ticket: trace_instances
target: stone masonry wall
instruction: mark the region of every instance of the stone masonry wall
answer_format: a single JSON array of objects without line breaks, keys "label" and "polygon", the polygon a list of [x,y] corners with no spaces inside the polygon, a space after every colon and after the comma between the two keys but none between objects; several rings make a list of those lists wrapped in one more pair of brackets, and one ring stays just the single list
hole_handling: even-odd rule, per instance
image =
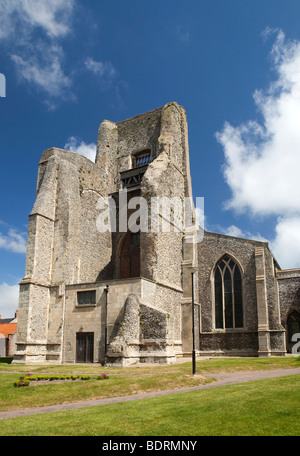
[{"label": "stone masonry wall", "polygon": [[300,312],[300,269],[296,270],[278,271],[277,272],[280,304],[280,308],[282,325],[286,328],[286,324],[287,318],[290,313],[295,310]]},{"label": "stone masonry wall", "polygon": [[[256,289],[256,275],[254,255],[255,255],[255,247],[265,245],[259,242],[205,232],[203,241],[198,246],[199,270],[198,274],[199,292],[198,297],[201,311],[200,332],[200,351],[222,352],[245,353],[249,352],[252,353],[256,351],[258,346],[257,341],[257,312]],[[214,320],[213,283],[213,271],[217,262],[224,254],[228,254],[234,258],[240,266],[242,274],[243,286],[243,298],[244,328],[233,330],[216,330]]]}]

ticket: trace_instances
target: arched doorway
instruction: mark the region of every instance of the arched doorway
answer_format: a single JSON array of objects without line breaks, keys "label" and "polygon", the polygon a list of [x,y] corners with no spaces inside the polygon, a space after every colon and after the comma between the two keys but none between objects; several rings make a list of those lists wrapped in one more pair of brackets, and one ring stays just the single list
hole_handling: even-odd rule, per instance
[{"label": "arched doorway", "polygon": [[292,341],[293,334],[300,333],[300,312],[296,310],[294,310],[288,315],[287,319],[286,328],[286,339],[287,353],[291,353],[293,345],[297,342],[296,341]]},{"label": "arched doorway", "polygon": [[127,233],[122,244],[120,252],[120,277],[121,279],[125,278],[138,277],[140,276],[140,232],[136,233]]}]

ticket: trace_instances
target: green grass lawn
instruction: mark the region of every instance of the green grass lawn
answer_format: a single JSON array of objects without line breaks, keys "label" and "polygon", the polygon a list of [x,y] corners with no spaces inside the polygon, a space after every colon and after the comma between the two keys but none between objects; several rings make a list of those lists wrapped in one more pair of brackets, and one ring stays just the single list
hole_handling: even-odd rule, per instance
[{"label": "green grass lawn", "polygon": [[300,376],[290,376],[221,387],[193,392],[165,396],[156,398],[117,404],[92,407],[70,411],[36,415],[8,419],[0,421],[0,436],[145,436],[298,436],[300,427]]},{"label": "green grass lawn", "polygon": [[[141,401],[111,405],[45,415],[36,415],[10,419],[0,421],[0,435],[150,435],[273,435],[297,435],[300,429],[299,414],[299,376],[296,376],[217,388]],[[286,358],[217,358],[197,361],[197,377],[191,376],[191,362],[167,366],[136,366],[125,368],[104,368],[100,365],[42,366],[20,366],[0,363],[0,411],[13,410],[112,397],[199,385],[213,381],[213,374],[220,372],[234,372],[277,369],[300,367],[300,357]],[[94,380],[70,383],[50,384],[16,388],[12,385],[20,376],[20,372],[24,373],[99,374],[105,372],[110,378],[104,381]],[[200,376],[207,373],[211,378]]]},{"label": "green grass lawn", "polygon": [[[141,364],[124,368],[112,367],[108,368],[104,367],[99,364],[90,364],[52,365],[16,365],[4,363],[0,363],[0,372],[14,372],[49,373],[53,372],[62,374],[71,373],[77,374],[86,373],[92,374],[111,373],[133,374],[144,373],[191,373],[191,361],[169,365],[158,364],[149,366],[149,365],[144,366]],[[248,371],[255,370],[266,370],[280,368],[287,368],[300,367],[300,357],[294,357],[253,358],[244,357],[240,358],[226,358],[218,357],[201,360],[197,359],[197,373],[226,372]]]},{"label": "green grass lawn", "polygon": [[106,381],[92,380],[77,382],[54,384],[40,385],[17,388],[13,386],[14,381],[18,379],[20,375],[10,374],[0,374],[0,411],[4,411],[45,406],[50,405],[121,396],[153,391],[180,388],[200,385],[209,382],[209,379],[201,377],[194,377],[190,375],[175,374],[165,375],[140,375],[134,376],[112,375]]},{"label": "green grass lawn", "polygon": [[[104,368],[98,365],[45,366],[21,366],[0,364],[0,371],[6,373],[0,373],[0,411],[37,407],[49,405],[119,396],[161,390],[173,389],[177,388],[200,385],[213,380],[200,376],[204,374],[208,374],[220,372],[232,372],[279,368],[300,367],[300,359],[293,357],[287,358],[221,358],[197,361],[197,373],[201,375],[196,377],[191,376],[191,363],[179,363],[175,365],[163,366],[134,366],[126,369],[118,368]],[[65,383],[57,385],[53,384],[32,386],[23,388],[14,388],[13,384],[21,376],[14,371],[37,373],[77,373],[100,374],[104,372],[110,376],[109,380],[101,381],[97,380],[77,383]]]}]

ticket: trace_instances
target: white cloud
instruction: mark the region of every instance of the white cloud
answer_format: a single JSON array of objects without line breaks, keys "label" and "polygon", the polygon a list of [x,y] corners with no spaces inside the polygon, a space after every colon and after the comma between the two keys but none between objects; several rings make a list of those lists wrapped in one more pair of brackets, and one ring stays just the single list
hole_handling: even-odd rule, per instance
[{"label": "white cloud", "polygon": [[273,215],[280,217],[276,230],[276,235],[272,241],[273,251],[278,253],[278,262],[282,260],[288,265],[288,256],[292,265],[294,255],[293,246],[286,240],[285,245],[290,249],[284,253],[281,247],[284,243],[284,237],[295,232],[295,223],[291,224],[291,220],[300,220],[300,190],[299,181],[300,159],[300,130],[299,126],[300,112],[300,42],[287,42],[282,31],[277,31],[277,36],[272,48],[271,54],[273,65],[277,78],[271,83],[267,91],[257,90],[254,94],[254,101],[263,119],[261,123],[253,120],[235,127],[226,122],[222,131],[217,133],[217,138],[223,147],[225,155],[224,176],[232,192],[232,198],[227,202],[226,207],[241,213],[246,211],[254,215],[264,216]]},{"label": "white cloud", "polygon": [[97,61],[90,57],[88,57],[84,62],[86,69],[90,71],[99,79],[100,83],[100,88],[103,90],[107,90],[115,79],[117,73],[111,62],[105,62]]},{"label": "white cloud", "polygon": [[18,67],[19,75],[27,82],[35,85],[39,89],[46,93],[50,97],[64,97],[65,92],[71,85],[71,81],[69,77],[65,75],[61,67],[62,55],[62,51],[60,47],[55,46],[47,50],[46,55],[44,54],[39,58],[34,54],[26,59],[18,55],[12,55],[11,58]]},{"label": "white cloud", "polygon": [[77,0],[0,0],[0,41],[4,44],[3,49],[8,53],[14,64],[19,81],[24,82],[37,90],[41,96],[41,100],[47,104],[49,108],[54,109],[62,102],[68,100],[74,100],[75,96],[72,90],[73,83],[76,76],[82,73],[82,70],[91,72],[98,78],[100,90],[109,90],[116,79],[117,73],[111,62],[102,62],[89,57],[80,62],[76,68],[71,70],[67,69],[65,60],[64,39],[73,32],[73,20],[75,16],[75,11],[78,5]]},{"label": "white cloud", "polygon": [[281,268],[295,268],[300,267],[300,216],[296,217],[283,218],[279,218],[276,228],[276,235],[270,243],[271,250],[275,257],[279,261]]},{"label": "white cloud", "polygon": [[44,31],[50,37],[60,37],[66,35],[70,30],[70,24],[72,15],[75,5],[75,0],[0,0],[0,7],[1,11],[0,22],[0,38],[8,38],[13,36],[19,41],[23,39],[26,35],[29,36],[34,28],[38,27]]},{"label": "white cloud", "polygon": [[112,66],[111,62],[106,62],[96,61],[92,58],[90,57],[85,60],[85,65],[87,69],[91,71],[95,74],[101,77],[106,76],[111,77],[115,76],[116,72],[113,66]]},{"label": "white cloud", "polygon": [[225,235],[230,236],[241,238],[244,238],[254,240],[261,242],[268,242],[268,240],[259,233],[255,234],[252,233],[248,231],[244,231],[242,230],[238,227],[234,225],[231,225],[227,227],[224,227],[219,225],[215,226],[215,225],[211,227],[210,231],[214,232],[218,232]]},{"label": "white cloud", "polygon": [[15,65],[19,79],[25,81],[41,91],[46,95],[48,104],[55,106],[53,99],[59,100],[67,98],[66,90],[71,87],[71,78],[65,74],[63,67],[64,53],[59,41],[71,31],[71,24],[72,16],[75,5],[75,0],[0,0],[1,15],[0,20],[0,39],[8,43],[8,51]]},{"label": "white cloud", "polygon": [[31,25],[38,26],[44,29],[49,36],[57,37],[66,35],[70,30],[70,25],[71,15],[75,4],[74,0],[37,0],[20,0],[25,14],[25,18]]},{"label": "white cloud", "polygon": [[16,310],[18,309],[19,291],[19,285],[9,285],[5,282],[0,285],[0,313],[2,318],[14,318]]},{"label": "white cloud", "polygon": [[[205,225],[205,220],[204,207],[200,207],[196,206],[195,209],[195,214],[197,222],[201,228],[202,226],[203,230]],[[204,206],[204,204],[202,205]]]},{"label": "white cloud", "polygon": [[234,225],[232,225],[226,228],[221,228],[221,232],[229,236],[238,237],[245,237],[245,236],[242,230]]},{"label": "white cloud", "polygon": [[14,253],[26,253],[26,249],[27,243],[26,238],[24,233],[20,233],[16,231],[18,230],[13,229],[9,229],[7,235],[0,233],[0,250],[1,248]]},{"label": "white cloud", "polygon": [[87,144],[83,141],[81,141],[77,138],[73,136],[69,138],[68,139],[64,147],[67,150],[77,153],[86,157],[90,160],[94,162],[95,162],[96,152],[96,144],[94,143]]}]

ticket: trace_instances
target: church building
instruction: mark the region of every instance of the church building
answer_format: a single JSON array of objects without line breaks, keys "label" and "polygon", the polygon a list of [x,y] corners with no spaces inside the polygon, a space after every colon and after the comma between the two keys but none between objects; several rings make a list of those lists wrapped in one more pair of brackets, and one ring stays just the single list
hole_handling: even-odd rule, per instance
[{"label": "church building", "polygon": [[17,341],[13,364],[68,363],[96,363],[124,366],[138,362],[174,363],[177,357],[190,356],[193,348],[198,356],[283,356],[292,350],[294,333],[300,333],[300,269],[282,270],[272,254],[267,243],[208,232],[198,225],[193,201],[186,112],[178,103],[172,102],[160,108],[117,123],[105,120],[99,126],[95,163],[79,154],[57,148],[47,149],[39,162],[36,197],[29,220],[25,276],[20,283]]}]

